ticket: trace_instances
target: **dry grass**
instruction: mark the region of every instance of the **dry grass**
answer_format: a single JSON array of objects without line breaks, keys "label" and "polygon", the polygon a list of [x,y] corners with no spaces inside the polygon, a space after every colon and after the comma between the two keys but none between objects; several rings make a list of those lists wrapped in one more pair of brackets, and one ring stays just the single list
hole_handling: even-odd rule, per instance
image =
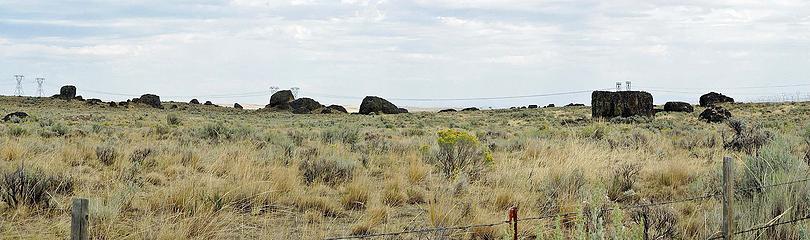
[{"label": "dry grass", "polygon": [[[748,187],[806,177],[810,137],[810,104],[746,104],[726,106],[749,127],[735,129],[733,125],[698,122],[696,114],[662,113],[654,120],[631,124],[589,119],[589,108],[561,108],[487,111],[450,114],[421,113],[374,116],[342,115],[294,115],[177,104],[177,109],[158,110],[142,106],[112,108],[55,100],[0,97],[0,111],[24,110],[32,116],[24,121],[0,123],[0,170],[7,174],[20,168],[37,169],[37,179],[70,179],[71,191],[27,185],[44,197],[21,205],[0,200],[0,237],[38,239],[65,238],[69,224],[69,203],[74,196],[91,198],[91,232],[96,239],[218,239],[227,238],[316,239],[330,236],[375,233],[427,227],[443,227],[504,221],[508,207],[518,206],[523,217],[574,211],[580,214],[520,226],[523,235],[540,238],[619,239],[638,238],[643,229],[640,218],[651,222],[655,236],[689,239],[705,238],[719,229],[719,203],[711,200],[679,204],[661,210],[603,212],[608,207],[697,196],[719,189],[720,160],[726,155],[735,156],[740,165],[737,182]],[[741,227],[763,223],[781,214],[788,219],[810,212],[806,185],[740,197],[738,214]],[[510,234],[503,226],[411,236],[415,238],[502,239]],[[472,145],[439,145],[437,132],[448,129],[469,133]],[[800,226],[768,231],[766,238],[797,239],[805,234]],[[438,157],[460,162],[474,162],[475,166],[442,165]]]}]

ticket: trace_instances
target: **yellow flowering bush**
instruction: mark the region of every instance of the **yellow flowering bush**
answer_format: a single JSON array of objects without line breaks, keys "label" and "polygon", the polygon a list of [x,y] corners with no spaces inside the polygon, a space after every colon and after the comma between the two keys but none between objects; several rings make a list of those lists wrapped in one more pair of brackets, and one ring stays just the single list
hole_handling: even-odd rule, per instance
[{"label": "yellow flowering bush", "polygon": [[463,131],[452,129],[445,129],[437,132],[438,137],[437,142],[438,148],[433,151],[428,160],[439,168],[448,178],[460,173],[468,174],[471,177],[477,177],[487,164],[492,163],[493,159],[492,153],[488,150],[485,150],[476,136]]}]

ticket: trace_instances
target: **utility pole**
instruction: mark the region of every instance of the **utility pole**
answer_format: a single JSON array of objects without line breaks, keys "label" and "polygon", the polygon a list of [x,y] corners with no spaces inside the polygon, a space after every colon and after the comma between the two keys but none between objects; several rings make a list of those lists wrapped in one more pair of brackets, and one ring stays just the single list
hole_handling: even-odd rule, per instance
[{"label": "utility pole", "polygon": [[40,78],[36,78],[38,96],[41,97],[42,97],[43,93],[42,85],[43,85],[45,78],[41,78],[40,76]]},{"label": "utility pole", "polygon": [[16,84],[15,94],[18,96],[22,96],[23,93],[22,82],[24,80],[24,76],[22,75],[15,75],[15,77],[17,85]]},{"label": "utility pole", "polygon": [[631,91],[631,81],[626,81],[625,83],[626,91]]}]

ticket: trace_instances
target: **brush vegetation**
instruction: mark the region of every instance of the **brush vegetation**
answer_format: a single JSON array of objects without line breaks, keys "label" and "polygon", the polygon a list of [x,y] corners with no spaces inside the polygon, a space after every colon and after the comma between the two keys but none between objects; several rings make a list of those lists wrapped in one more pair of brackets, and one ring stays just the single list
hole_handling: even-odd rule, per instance
[{"label": "brush vegetation", "polygon": [[[69,234],[71,198],[82,197],[91,199],[91,233],[94,239],[317,239],[325,237],[500,222],[510,207],[517,206],[521,217],[573,213],[555,218],[521,223],[521,236],[543,239],[640,239],[646,234],[652,239],[706,239],[720,231],[721,205],[718,198],[647,208],[616,209],[625,206],[693,197],[720,191],[722,157],[733,156],[737,163],[737,186],[753,190],[736,195],[737,230],[805,216],[810,212],[810,186],[807,182],[763,190],[766,185],[808,177],[810,158],[810,103],[726,105],[738,118],[718,125],[699,121],[696,113],[662,113],[645,121],[591,120],[588,107],[482,111],[444,114],[426,113],[369,116],[353,115],[297,115],[174,103],[179,108],[162,110],[141,106],[118,108],[39,98],[0,97],[1,112],[25,111],[32,116],[0,124],[0,234],[1,238],[63,239]],[[445,231],[407,235],[401,239],[501,239],[511,236],[508,228],[504,225],[459,231]],[[807,222],[739,236],[743,239],[807,239]]]}]

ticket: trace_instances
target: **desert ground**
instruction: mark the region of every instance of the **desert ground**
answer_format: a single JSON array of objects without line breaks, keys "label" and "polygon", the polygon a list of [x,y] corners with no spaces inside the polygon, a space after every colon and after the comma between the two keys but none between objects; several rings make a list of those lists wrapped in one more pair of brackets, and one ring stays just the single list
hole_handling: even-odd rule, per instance
[{"label": "desert ground", "polygon": [[[391,115],[297,114],[164,102],[165,110],[134,103],[126,108],[47,98],[0,97],[0,113],[25,111],[30,117],[13,118],[0,124],[0,239],[65,239],[70,233],[70,205],[73,198],[90,198],[90,233],[93,239],[312,239],[492,223],[506,220],[508,208],[516,206],[520,217],[574,213],[520,224],[520,239],[641,239],[646,235],[652,239],[706,239],[720,232],[722,207],[718,197],[643,208],[623,207],[691,198],[718,192],[721,188],[722,157],[732,156],[736,162],[735,184],[752,190],[736,195],[735,220],[738,229],[807,216],[810,211],[810,184],[804,182],[765,189],[756,187],[807,178],[810,150],[810,103],[751,103],[723,104],[735,117],[722,123],[708,123],[697,119],[702,107],[691,113],[657,113],[654,118],[592,119],[590,107],[566,107],[445,113],[425,112]],[[511,239],[510,225],[389,236],[381,239]],[[810,223],[800,222],[736,236],[740,239],[808,239]]]}]

